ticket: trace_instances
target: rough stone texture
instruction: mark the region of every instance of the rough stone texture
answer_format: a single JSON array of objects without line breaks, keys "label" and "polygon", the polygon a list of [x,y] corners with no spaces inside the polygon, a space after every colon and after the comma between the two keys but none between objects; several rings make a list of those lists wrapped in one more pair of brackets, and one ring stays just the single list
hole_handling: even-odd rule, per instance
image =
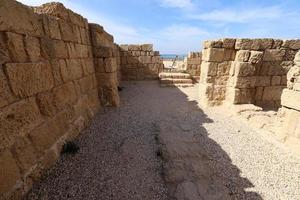
[{"label": "rough stone texture", "polygon": [[190,74],[191,74],[194,79],[197,80],[199,79],[201,72],[202,52],[189,52],[188,56],[184,59],[185,70]]},{"label": "rough stone texture", "polygon": [[153,51],[153,44],[143,44],[141,45],[120,45],[120,61],[122,73],[122,80],[145,80],[158,79],[159,72],[162,72],[163,66],[163,62],[160,56],[158,51]]},{"label": "rough stone texture", "polygon": [[[237,39],[231,41],[235,41],[235,45],[224,47],[224,38],[223,40],[207,41],[204,46],[203,60],[201,68],[200,89],[203,93],[200,94],[203,101],[203,105],[219,105],[225,102],[231,104],[253,103],[253,104],[265,107],[280,107],[281,95],[282,91],[286,86],[287,73],[295,61],[296,64],[298,59],[297,48],[298,40],[290,40],[286,41],[269,39]],[[294,83],[288,82],[288,87],[293,87]],[[201,87],[208,87],[203,90]],[[215,72],[217,68],[217,74]]]}]

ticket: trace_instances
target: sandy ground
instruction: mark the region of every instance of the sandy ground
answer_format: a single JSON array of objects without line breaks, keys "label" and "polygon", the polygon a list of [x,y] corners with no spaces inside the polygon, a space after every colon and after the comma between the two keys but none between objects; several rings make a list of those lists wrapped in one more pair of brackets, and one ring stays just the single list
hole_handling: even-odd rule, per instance
[{"label": "sandy ground", "polygon": [[197,88],[160,88],[158,82],[154,81],[123,83],[125,87],[121,94],[122,104],[120,108],[105,108],[104,113],[100,113],[93,122],[76,141],[80,148],[79,154],[62,156],[54,168],[48,172],[48,176],[39,184],[35,185],[33,191],[28,195],[28,199],[110,199],[114,200],[139,199],[153,200],[158,199],[198,200],[206,199],[300,199],[300,158],[266,140],[245,123],[231,119],[216,109],[200,109],[197,104]]}]

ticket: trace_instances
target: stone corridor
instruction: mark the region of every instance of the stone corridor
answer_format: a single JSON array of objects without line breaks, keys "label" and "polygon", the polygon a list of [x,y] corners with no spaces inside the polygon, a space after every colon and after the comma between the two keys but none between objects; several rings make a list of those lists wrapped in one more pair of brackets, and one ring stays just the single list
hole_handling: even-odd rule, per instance
[{"label": "stone corridor", "polygon": [[81,149],[74,155],[63,155],[52,169],[48,171],[42,181],[34,186],[32,191],[28,194],[27,199],[102,199],[119,200],[124,199],[141,200],[179,199],[177,200],[223,199],[300,199],[300,159],[288,151],[269,142],[243,122],[228,116],[214,108],[205,109],[198,106],[198,87],[184,88],[160,88],[157,81],[144,81],[140,82],[123,82],[123,89],[120,93],[122,104],[119,108],[106,108],[93,119],[92,123],[75,141]]}]

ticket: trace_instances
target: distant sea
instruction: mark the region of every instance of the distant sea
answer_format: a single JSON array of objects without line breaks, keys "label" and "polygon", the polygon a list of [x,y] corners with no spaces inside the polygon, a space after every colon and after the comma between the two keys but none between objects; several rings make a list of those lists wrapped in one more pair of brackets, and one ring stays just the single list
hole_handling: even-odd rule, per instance
[{"label": "distant sea", "polygon": [[183,54],[162,54],[160,55],[162,59],[163,58],[164,60],[168,60],[173,59],[177,56],[179,57],[179,60],[183,60],[187,55]]}]

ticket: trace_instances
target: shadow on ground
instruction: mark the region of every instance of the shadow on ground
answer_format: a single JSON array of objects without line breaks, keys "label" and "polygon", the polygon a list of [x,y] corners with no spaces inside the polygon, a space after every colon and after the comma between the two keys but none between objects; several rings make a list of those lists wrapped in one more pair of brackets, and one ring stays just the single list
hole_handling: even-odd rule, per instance
[{"label": "shadow on ground", "polygon": [[[46,176],[40,183],[36,185],[26,199],[108,199],[113,200],[128,199],[145,200],[173,199],[262,199],[259,194],[252,192],[246,192],[247,188],[254,187],[250,181],[240,176],[240,171],[232,162],[228,154],[213,140],[209,138],[209,134],[203,126],[206,123],[214,123],[198,106],[196,101],[192,101],[187,95],[177,88],[160,88],[157,81],[145,81],[143,82],[125,82],[121,85],[125,88],[121,93],[122,104],[120,108],[105,108],[103,112],[99,113],[90,126],[75,142],[80,148],[79,153],[72,156],[63,155],[54,167],[47,172]],[[158,148],[162,148],[162,155],[157,153]],[[160,147],[156,142],[159,137]]]}]

